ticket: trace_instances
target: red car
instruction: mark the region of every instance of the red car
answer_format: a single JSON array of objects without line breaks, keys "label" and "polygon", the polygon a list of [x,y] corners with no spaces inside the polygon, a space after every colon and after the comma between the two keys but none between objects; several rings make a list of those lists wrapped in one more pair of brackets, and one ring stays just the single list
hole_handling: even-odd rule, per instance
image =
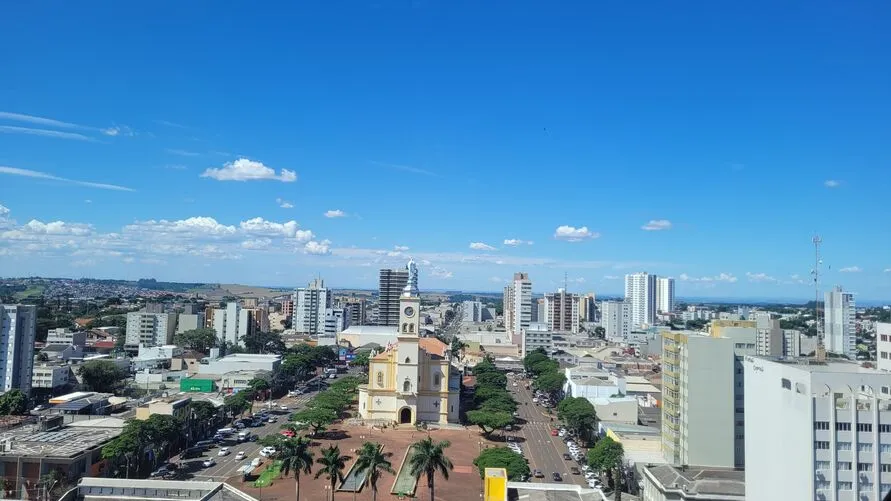
[{"label": "red car", "polygon": [[293,431],[289,430],[283,430],[280,434],[289,438],[293,438],[295,435],[295,433]]},{"label": "red car", "polygon": [[550,434],[552,436],[558,436],[558,430],[556,429],[551,429]]}]

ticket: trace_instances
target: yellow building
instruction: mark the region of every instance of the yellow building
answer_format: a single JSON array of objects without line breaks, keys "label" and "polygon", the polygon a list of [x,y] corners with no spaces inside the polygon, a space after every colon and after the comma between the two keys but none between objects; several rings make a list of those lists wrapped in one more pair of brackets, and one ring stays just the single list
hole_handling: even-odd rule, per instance
[{"label": "yellow building", "polygon": [[484,468],[484,501],[507,501],[507,473],[505,468]]},{"label": "yellow building", "polygon": [[750,329],[753,333],[757,327],[757,321],[739,320],[712,320],[710,327],[710,333],[711,337],[725,338],[730,337],[734,337],[734,334],[740,330],[746,330]]},{"label": "yellow building", "polygon": [[420,301],[417,285],[417,268],[414,262],[409,261],[409,280],[400,298],[399,324],[394,329],[397,339],[397,344],[370,358],[368,384],[359,386],[359,415],[364,419],[375,421],[414,424],[422,422],[437,423],[458,423],[460,375],[451,369],[449,347],[437,339],[419,337],[421,324]]}]

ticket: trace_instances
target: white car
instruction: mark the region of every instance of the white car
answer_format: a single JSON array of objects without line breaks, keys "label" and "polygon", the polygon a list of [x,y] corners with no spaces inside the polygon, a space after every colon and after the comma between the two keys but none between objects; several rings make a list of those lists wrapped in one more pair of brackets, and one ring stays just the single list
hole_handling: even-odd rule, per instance
[{"label": "white car", "polygon": [[244,451],[240,451],[236,454],[235,459],[238,460],[243,460],[246,456],[245,452]]},{"label": "white car", "polygon": [[540,400],[536,397],[535,396],[532,400],[533,403],[538,403],[539,401]]},{"label": "white car", "polygon": [[260,466],[261,462],[261,459],[259,458],[254,458],[251,462],[251,466],[256,467]]},{"label": "white car", "polygon": [[202,462],[203,467],[208,468],[213,466],[217,464],[216,463],[213,459],[208,459]]},{"label": "white car", "polygon": [[228,447],[222,447],[218,452],[218,456],[226,456],[230,454],[230,451]]},{"label": "white car", "polygon": [[280,410],[287,411],[289,410],[289,407],[285,405],[280,405]]},{"label": "white car", "polygon": [[260,451],[260,455],[264,457],[268,457],[273,455],[276,453],[276,449],[273,447],[265,447]]}]

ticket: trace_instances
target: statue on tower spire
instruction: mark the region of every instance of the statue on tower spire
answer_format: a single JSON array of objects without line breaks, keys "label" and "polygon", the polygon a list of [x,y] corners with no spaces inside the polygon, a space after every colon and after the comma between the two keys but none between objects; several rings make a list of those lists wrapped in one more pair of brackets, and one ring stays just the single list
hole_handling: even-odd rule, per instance
[{"label": "statue on tower spire", "polygon": [[403,296],[419,296],[418,283],[418,268],[411,256],[406,267],[408,271],[408,280],[403,290]]}]

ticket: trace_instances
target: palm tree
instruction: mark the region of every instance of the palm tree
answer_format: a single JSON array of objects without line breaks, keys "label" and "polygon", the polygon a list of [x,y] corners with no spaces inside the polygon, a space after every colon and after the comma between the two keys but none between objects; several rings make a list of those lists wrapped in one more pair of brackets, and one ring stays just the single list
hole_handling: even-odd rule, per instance
[{"label": "palm tree", "polygon": [[382,472],[395,473],[391,463],[387,458],[390,453],[383,453],[383,445],[372,442],[365,442],[359,452],[356,463],[356,473],[359,474],[366,471],[365,483],[371,487],[372,491],[372,501],[376,501],[377,489],[377,484]]},{"label": "palm tree", "polygon": [[301,473],[310,474],[314,457],[313,452],[309,450],[310,440],[304,437],[297,437],[297,438],[285,440],[282,444],[281,450],[279,454],[279,459],[281,462],[281,472],[286,476],[293,470],[295,481],[295,487],[296,501],[299,501],[300,483],[300,477]]},{"label": "palm tree", "polygon": [[429,437],[413,444],[414,449],[414,453],[409,462],[410,469],[410,473],[414,476],[419,479],[422,474],[426,474],[428,487],[430,492],[430,500],[434,501],[434,477],[437,471],[442,475],[445,480],[449,480],[449,471],[453,470],[453,465],[450,459],[445,455],[444,450],[452,444],[447,440],[436,443]]},{"label": "palm tree", "polygon": [[316,472],[314,478],[319,478],[323,473],[330,482],[331,492],[331,501],[333,501],[336,483],[344,480],[343,471],[345,468],[345,464],[351,457],[341,454],[338,446],[330,446],[321,450],[322,456],[315,461],[323,466]]}]

